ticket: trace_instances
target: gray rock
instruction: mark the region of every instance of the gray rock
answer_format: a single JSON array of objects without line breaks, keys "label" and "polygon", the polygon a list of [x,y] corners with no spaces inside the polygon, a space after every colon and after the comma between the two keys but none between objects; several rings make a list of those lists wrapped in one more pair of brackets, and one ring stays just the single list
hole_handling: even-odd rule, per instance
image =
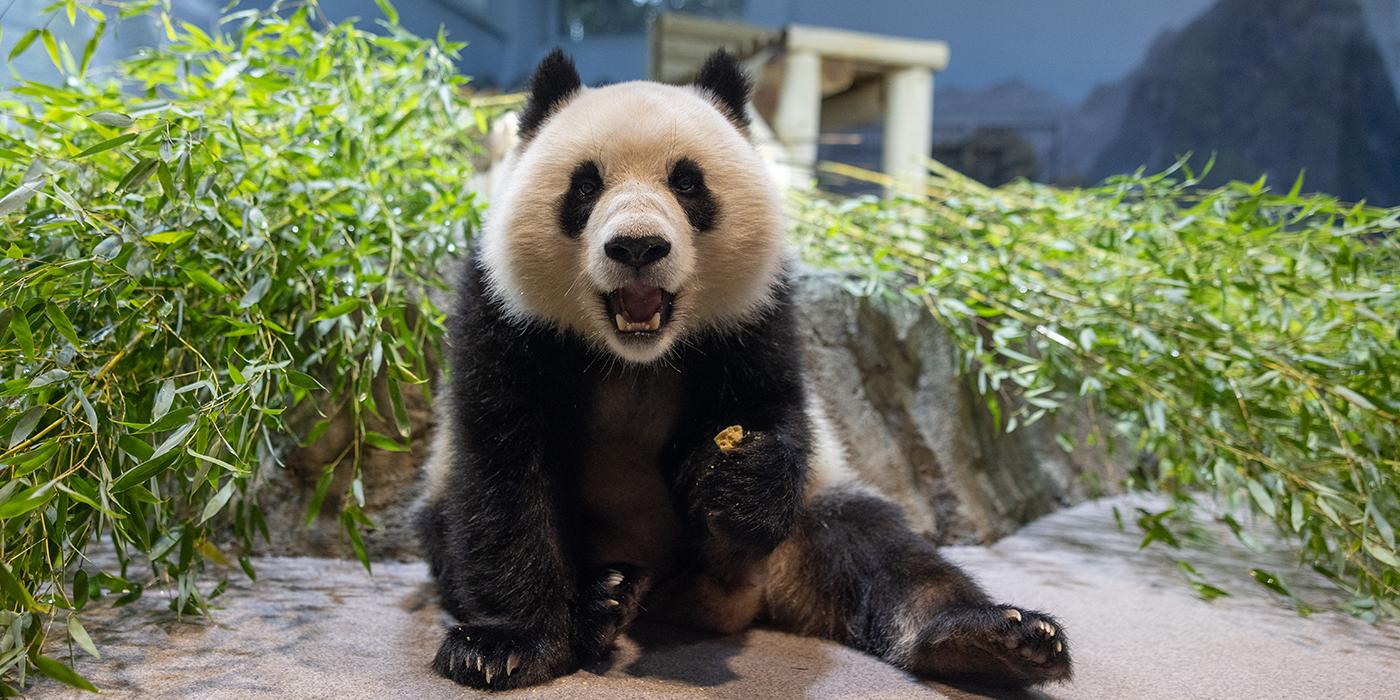
[{"label": "gray rock", "polygon": [[[914,527],[942,544],[990,542],[1055,509],[1116,489],[1124,473],[1102,451],[1081,447],[1067,455],[1053,439],[1062,430],[1081,446],[1089,423],[1071,410],[1010,434],[1000,434],[976,393],[958,373],[951,340],[930,315],[913,305],[858,296],[847,291],[838,272],[803,271],[796,282],[807,359],[818,390],[859,473],[901,504]],[[352,437],[348,418],[341,418],[313,445],[287,454],[284,468],[269,467],[260,486],[273,540],[263,551],[274,554],[353,557],[336,515],[350,479],[349,465],[341,465],[316,522],[303,526],[307,505],[323,467],[347,449]],[[379,527],[364,536],[372,558],[412,559],[418,555],[408,516],[416,497],[418,470],[424,459],[433,415],[422,396],[406,396],[415,438],[408,453],[366,449],[362,467],[367,513]],[[392,435],[393,427],[382,423],[373,429]]]},{"label": "gray rock", "polygon": [[1016,530],[1019,526],[1063,506],[1118,489],[1123,473],[1101,449],[1081,447],[1068,454],[1053,440],[1056,432],[1064,432],[1082,446],[1089,427],[1083,416],[1070,410],[1007,435],[998,429],[974,387],[958,374],[953,341],[928,312],[909,304],[848,293],[838,272],[804,272],[798,284],[799,307],[806,332],[806,357],[810,371],[853,464],[863,477],[900,503],[913,526],[941,544],[991,542]]}]

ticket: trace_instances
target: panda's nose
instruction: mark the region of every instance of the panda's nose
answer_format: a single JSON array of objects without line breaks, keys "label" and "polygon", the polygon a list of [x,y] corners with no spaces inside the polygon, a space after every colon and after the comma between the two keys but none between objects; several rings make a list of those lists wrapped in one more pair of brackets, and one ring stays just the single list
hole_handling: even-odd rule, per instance
[{"label": "panda's nose", "polygon": [[639,269],[667,256],[671,249],[670,243],[661,237],[655,236],[617,236],[604,245],[606,256],[618,262]]}]

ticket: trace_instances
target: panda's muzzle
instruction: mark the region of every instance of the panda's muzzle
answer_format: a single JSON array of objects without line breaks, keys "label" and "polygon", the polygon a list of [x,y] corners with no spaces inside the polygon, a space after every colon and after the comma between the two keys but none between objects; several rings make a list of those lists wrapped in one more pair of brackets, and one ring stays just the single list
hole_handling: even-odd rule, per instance
[{"label": "panda's muzzle", "polygon": [[609,317],[615,325],[617,332],[627,334],[648,334],[657,333],[670,319],[674,299],[674,295],[658,287],[652,286],[640,281],[634,281],[625,286],[603,295]]}]

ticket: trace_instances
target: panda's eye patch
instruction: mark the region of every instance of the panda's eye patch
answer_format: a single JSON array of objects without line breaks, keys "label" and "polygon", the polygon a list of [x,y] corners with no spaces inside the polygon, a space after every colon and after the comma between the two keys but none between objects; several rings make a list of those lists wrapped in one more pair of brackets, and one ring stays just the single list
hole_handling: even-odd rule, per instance
[{"label": "panda's eye patch", "polygon": [[703,176],[697,164],[688,159],[682,159],[673,166],[668,179],[668,184],[673,191],[683,194],[695,193],[699,188],[703,188]]},{"label": "panda's eye patch", "polygon": [[582,164],[574,170],[571,176],[571,186],[573,193],[583,197],[591,197],[599,192],[602,188],[601,177],[595,164],[590,161]]},{"label": "panda's eye patch", "polygon": [[596,163],[589,160],[580,164],[572,171],[568,190],[559,202],[559,222],[565,234],[570,237],[577,237],[584,229],[603,186],[603,181]]},{"label": "panda's eye patch", "polygon": [[696,162],[688,158],[682,158],[673,165],[668,176],[668,184],[685,213],[692,227],[698,232],[708,231],[714,228],[718,217],[718,205],[705,183],[703,171]]}]

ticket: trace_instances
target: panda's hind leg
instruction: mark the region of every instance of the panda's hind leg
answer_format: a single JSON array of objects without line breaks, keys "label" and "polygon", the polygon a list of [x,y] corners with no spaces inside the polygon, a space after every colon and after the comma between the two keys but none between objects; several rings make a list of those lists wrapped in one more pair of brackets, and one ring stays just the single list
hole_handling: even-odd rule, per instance
[{"label": "panda's hind leg", "polygon": [[861,488],[845,486],[822,491],[810,499],[793,535],[770,557],[764,607],[775,622],[796,632],[833,639],[878,656],[892,664],[918,674],[1022,687],[1069,678],[1071,671],[1068,644],[1061,626],[1047,614],[992,603],[962,571],[938,555],[935,546],[910,530],[895,505]]},{"label": "panda's hind leg", "polygon": [[573,618],[573,644],[575,656],[580,663],[587,664],[602,658],[609,652],[618,636],[626,629],[641,610],[642,601],[651,585],[650,574],[643,568],[623,563],[615,563],[581,571]]}]

